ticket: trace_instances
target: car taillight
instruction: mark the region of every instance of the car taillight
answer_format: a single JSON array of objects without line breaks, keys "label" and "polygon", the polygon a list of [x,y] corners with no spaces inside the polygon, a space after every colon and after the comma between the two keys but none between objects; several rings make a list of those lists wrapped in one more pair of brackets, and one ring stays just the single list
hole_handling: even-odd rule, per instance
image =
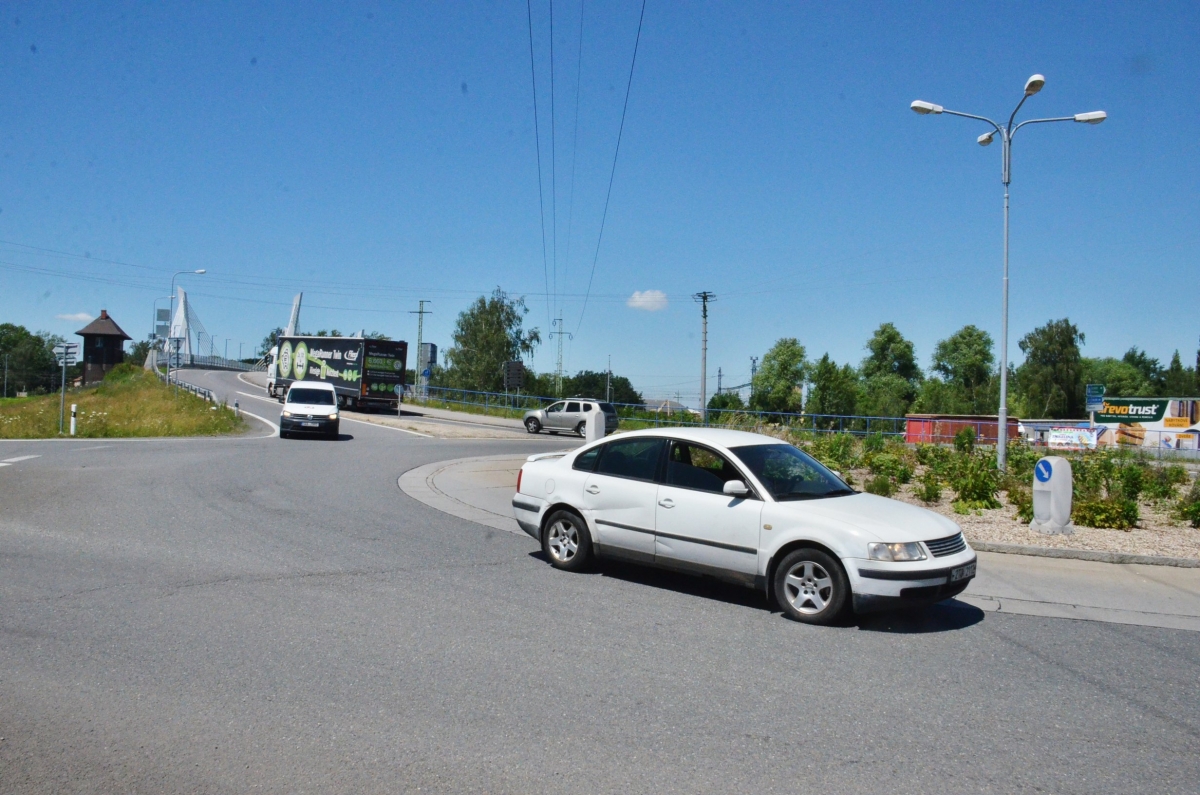
[{"label": "car taillight", "polygon": [[523,468],[518,471],[516,490],[519,494],[521,488],[521,484],[523,473]]}]

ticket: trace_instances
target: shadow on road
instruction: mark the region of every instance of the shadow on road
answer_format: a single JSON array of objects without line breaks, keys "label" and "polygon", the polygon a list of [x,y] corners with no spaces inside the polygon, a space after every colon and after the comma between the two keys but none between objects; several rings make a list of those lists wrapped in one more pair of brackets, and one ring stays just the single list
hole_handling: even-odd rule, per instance
[{"label": "shadow on road", "polygon": [[356,437],[350,434],[341,433],[335,438],[315,434],[305,435],[293,431],[287,438],[288,441],[299,441],[330,442],[334,441],[343,442],[352,440]]},{"label": "shadow on road", "polygon": [[985,613],[980,608],[952,599],[928,607],[887,613],[870,614],[856,617],[852,624],[862,630],[867,631],[906,634],[917,634],[958,630],[972,626],[983,620]]},{"label": "shadow on road", "polygon": [[[768,611],[783,616],[780,610],[761,591],[724,582],[708,577],[680,573],[616,561],[606,560],[592,564],[591,574],[721,602]],[[983,620],[985,612],[955,599],[925,608],[916,608],[905,611],[858,616],[849,614],[834,625],[843,628],[855,628],[865,631],[911,634],[942,632],[964,629]],[[531,557],[549,565],[547,558],[541,550],[529,553]]]}]

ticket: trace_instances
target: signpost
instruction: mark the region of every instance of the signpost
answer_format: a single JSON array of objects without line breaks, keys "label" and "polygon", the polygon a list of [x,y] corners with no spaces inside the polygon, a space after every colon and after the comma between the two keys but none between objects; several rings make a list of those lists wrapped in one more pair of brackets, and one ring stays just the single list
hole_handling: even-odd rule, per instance
[{"label": "signpost", "polygon": [[1095,426],[1095,412],[1102,410],[1106,386],[1102,384],[1088,384],[1086,387],[1086,404],[1085,409],[1089,414],[1091,428]]},{"label": "signpost", "polygon": [[67,367],[75,364],[79,343],[61,343],[54,346],[53,350],[57,361],[62,366],[62,377],[60,399],[60,421],[59,434],[63,432],[65,408],[65,380]]}]

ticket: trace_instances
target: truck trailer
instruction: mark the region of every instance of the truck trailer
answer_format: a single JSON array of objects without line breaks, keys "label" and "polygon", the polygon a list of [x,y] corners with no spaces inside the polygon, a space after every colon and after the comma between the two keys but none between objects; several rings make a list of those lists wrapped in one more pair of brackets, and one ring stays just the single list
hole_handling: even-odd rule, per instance
[{"label": "truck trailer", "polygon": [[377,408],[397,411],[405,388],[407,343],[403,341],[348,337],[292,336],[279,338],[277,345],[271,349],[267,387],[268,394],[282,401],[291,385],[298,381],[316,381],[332,384],[337,394],[339,406],[346,408]]}]

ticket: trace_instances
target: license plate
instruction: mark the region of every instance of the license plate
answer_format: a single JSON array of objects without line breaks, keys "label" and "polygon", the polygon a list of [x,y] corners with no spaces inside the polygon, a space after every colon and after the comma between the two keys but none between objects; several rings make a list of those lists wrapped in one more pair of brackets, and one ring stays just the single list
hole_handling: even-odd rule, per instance
[{"label": "license plate", "polygon": [[976,573],[976,563],[972,563],[967,565],[950,570],[949,581],[951,583],[974,577]]},{"label": "license plate", "polygon": [[303,422],[300,424],[304,427],[319,427],[319,423],[315,422]]}]

